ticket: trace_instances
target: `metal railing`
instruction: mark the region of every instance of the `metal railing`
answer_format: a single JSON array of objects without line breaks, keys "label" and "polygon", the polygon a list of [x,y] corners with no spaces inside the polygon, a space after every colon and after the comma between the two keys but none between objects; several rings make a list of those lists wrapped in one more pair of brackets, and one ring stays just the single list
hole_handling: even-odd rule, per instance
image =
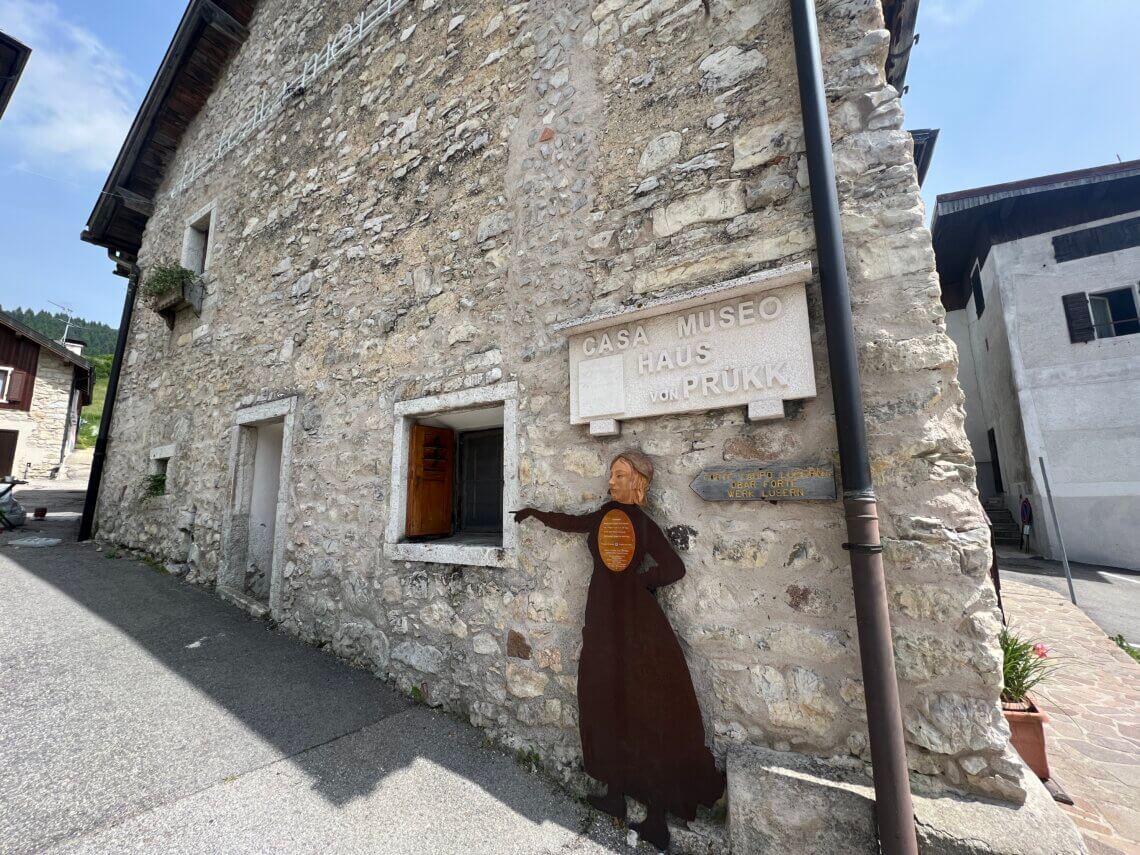
[{"label": "metal railing", "polygon": [[1098,339],[1140,333],[1140,316],[1134,316],[1117,320],[1115,319],[1107,323],[1094,324],[1094,328],[1095,334]]}]

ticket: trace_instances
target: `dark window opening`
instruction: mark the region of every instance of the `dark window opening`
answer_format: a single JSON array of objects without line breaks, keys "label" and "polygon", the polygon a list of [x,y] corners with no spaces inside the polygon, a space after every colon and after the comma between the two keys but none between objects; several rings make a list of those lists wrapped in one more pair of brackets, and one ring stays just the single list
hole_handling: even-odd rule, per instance
[{"label": "dark window opening", "polygon": [[998,494],[1004,494],[1004,487],[1002,479],[995,432],[993,429],[988,429],[987,435],[995,492]]},{"label": "dark window opening", "polygon": [[979,269],[976,265],[971,275],[971,284],[976,314],[977,318],[981,318],[985,309],[985,302],[982,290],[982,282]]},{"label": "dark window opening", "polygon": [[145,496],[154,497],[165,495],[167,491],[167,479],[169,464],[169,458],[156,458],[151,460],[150,471],[145,482]]},{"label": "dark window opening", "polygon": [[492,429],[459,434],[457,532],[501,533],[503,529],[502,500],[503,490],[503,429]]},{"label": "dark window opening", "polygon": [[1089,295],[1089,304],[1096,338],[1109,338],[1140,333],[1140,319],[1138,315],[1135,294],[1132,288],[1126,288]]},{"label": "dark window opening", "polygon": [[208,266],[209,245],[212,213],[207,213],[202,218],[188,226],[184,240],[183,262],[182,266],[197,274],[203,274]]}]

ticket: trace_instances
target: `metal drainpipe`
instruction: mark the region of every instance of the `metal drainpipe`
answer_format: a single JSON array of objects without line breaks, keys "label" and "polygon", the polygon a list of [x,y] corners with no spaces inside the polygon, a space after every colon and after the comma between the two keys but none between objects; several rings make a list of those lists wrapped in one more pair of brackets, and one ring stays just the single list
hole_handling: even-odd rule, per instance
[{"label": "metal drainpipe", "polygon": [[78,538],[80,542],[91,538],[110,431],[114,412],[121,369],[136,297],[139,272],[137,265],[132,265],[124,301],[117,341],[107,388],[103,413],[95,447]]},{"label": "metal drainpipe", "polygon": [[815,231],[848,533],[855,605],[876,800],[876,813],[881,851],[887,855],[918,855],[900,702],[895,668],[876,502],[870,470],[848,282],[814,0],[791,0],[796,60],[808,160]]}]

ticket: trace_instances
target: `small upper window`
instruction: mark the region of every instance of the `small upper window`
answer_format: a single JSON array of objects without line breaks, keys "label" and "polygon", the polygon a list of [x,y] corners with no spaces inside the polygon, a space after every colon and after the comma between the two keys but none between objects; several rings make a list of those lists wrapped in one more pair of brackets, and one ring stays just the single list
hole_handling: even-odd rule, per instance
[{"label": "small upper window", "polygon": [[8,396],[13,370],[11,367],[0,367],[0,403],[8,403]]},{"label": "small upper window", "polygon": [[212,208],[193,220],[187,227],[184,238],[182,266],[187,269],[197,274],[202,274],[208,269],[212,216],[213,212]]},{"label": "small upper window", "polygon": [[1140,316],[1138,316],[1136,296],[1133,288],[1124,288],[1089,295],[1089,302],[1096,338],[1109,338],[1140,333]]},{"label": "small upper window", "polygon": [[170,462],[175,452],[175,445],[167,445],[151,449],[149,456],[148,474],[145,480],[145,486],[144,495],[148,497],[162,496],[167,493],[168,478],[170,474]]},{"label": "small upper window", "polygon": [[983,294],[982,283],[979,266],[975,263],[971,276],[971,284],[976,314],[977,318],[981,318],[985,309],[985,302]]}]

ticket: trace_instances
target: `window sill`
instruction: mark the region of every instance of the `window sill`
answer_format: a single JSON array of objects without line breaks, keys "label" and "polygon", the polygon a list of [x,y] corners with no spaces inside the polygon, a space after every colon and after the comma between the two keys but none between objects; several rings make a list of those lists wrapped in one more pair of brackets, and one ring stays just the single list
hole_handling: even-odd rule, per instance
[{"label": "window sill", "polygon": [[502,546],[491,545],[457,537],[439,541],[386,543],[384,547],[385,556],[391,559],[417,562],[500,568],[507,568],[513,566],[513,553]]}]

